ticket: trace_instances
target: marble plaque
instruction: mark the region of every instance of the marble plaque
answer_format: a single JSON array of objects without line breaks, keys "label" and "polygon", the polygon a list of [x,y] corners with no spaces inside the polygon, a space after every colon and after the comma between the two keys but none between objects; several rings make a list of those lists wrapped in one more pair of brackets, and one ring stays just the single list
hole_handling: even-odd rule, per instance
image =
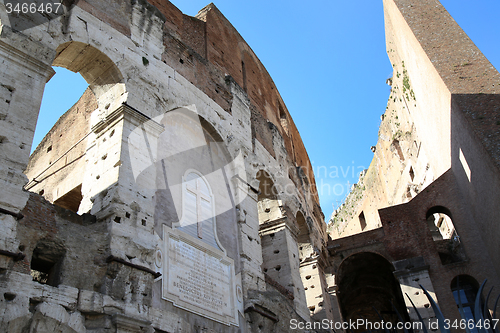
[{"label": "marble plaque", "polygon": [[235,306],[236,291],[233,260],[220,251],[193,237],[179,230],[164,226],[164,253],[163,298],[172,302],[176,306],[228,325],[238,325],[237,314],[237,306]]}]

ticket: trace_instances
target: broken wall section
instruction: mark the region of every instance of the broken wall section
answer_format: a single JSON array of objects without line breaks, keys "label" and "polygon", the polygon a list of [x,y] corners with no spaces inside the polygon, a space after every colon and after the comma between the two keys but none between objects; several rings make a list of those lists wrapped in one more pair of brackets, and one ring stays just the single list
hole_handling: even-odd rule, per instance
[{"label": "broken wall section", "polygon": [[[30,191],[41,194],[48,200],[70,210],[77,212],[82,198],[81,193],[81,178],[73,176],[77,174],[83,174],[85,167],[85,156],[87,149],[88,134],[90,133],[90,121],[91,113],[97,109],[97,103],[93,92],[88,88],[81,97],[56,123],[34,151],[31,156],[25,172],[29,180],[25,188]],[[66,195],[70,196],[58,202],[57,201]]]}]

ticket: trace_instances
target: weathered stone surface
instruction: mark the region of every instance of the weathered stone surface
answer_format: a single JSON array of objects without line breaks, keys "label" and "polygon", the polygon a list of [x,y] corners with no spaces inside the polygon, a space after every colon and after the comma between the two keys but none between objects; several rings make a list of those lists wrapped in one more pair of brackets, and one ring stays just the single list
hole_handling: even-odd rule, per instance
[{"label": "weathered stone surface", "polygon": [[[270,76],[247,44],[213,4],[207,6],[195,17],[186,16],[167,1],[117,1],[105,5],[94,1],[81,1],[68,15],[19,33],[10,29],[7,20],[1,15],[0,60],[5,64],[0,89],[1,121],[8,122],[9,131],[0,144],[10,146],[1,180],[6,183],[9,195],[0,198],[1,206],[12,210],[12,215],[3,215],[1,245],[7,254],[1,258],[2,290],[16,289],[16,297],[8,294],[2,306],[4,324],[14,332],[26,330],[75,332],[106,330],[148,332],[155,330],[192,332],[205,331],[229,332],[246,331],[245,304],[251,291],[265,292],[269,288],[288,289],[296,297],[289,309],[304,320],[309,316],[298,267],[299,261],[294,213],[298,210],[315,212],[310,219],[321,235],[326,235],[314,187],[302,185],[302,179],[314,185],[314,178],[302,141]],[[230,321],[202,312],[192,303],[172,302],[160,288],[173,275],[164,261],[164,226],[198,239],[194,244],[215,247],[229,263],[230,295],[222,295],[222,301],[229,300]],[[89,83],[89,88],[75,105],[62,116],[28,160],[28,153],[45,82],[54,74],[50,66],[61,66],[78,73]],[[256,194],[258,170],[265,170],[286,193],[280,193],[280,214],[266,218],[272,225],[277,218],[287,220],[288,230],[279,260],[291,275],[273,286],[266,283],[263,268],[270,259],[261,241],[259,221],[266,209]],[[207,242],[207,229],[196,230],[196,224],[185,225],[189,214],[198,211],[185,208],[188,196],[184,178],[194,171],[206,181],[210,190],[204,200],[213,200],[213,242]],[[279,325],[284,332],[288,322],[284,318]],[[207,276],[217,265],[207,265]],[[25,216],[16,220],[19,210]],[[25,256],[18,261],[18,251]]]},{"label": "weathered stone surface", "polygon": [[[458,274],[469,274],[479,281],[485,278],[498,284],[498,225],[496,215],[499,199],[497,116],[499,75],[435,0],[426,0],[414,5],[405,0],[384,0],[388,54],[394,68],[391,94],[381,125],[373,161],[326,232],[311,165],[298,132],[273,81],[253,51],[213,3],[202,9],[195,18],[183,14],[167,0],[107,1],[81,0],[68,15],[20,32],[12,29],[0,3],[0,184],[0,328],[7,332],[289,332],[292,319],[297,323],[354,319],[357,310],[369,311],[371,302],[362,297],[366,290],[390,321],[396,320],[388,299],[394,300],[407,319],[402,291],[414,292],[418,278],[438,300],[447,318],[460,318],[449,286]],[[54,73],[51,66],[61,66],[81,74],[90,85],[84,95],[56,124],[29,159],[29,151],[45,84]],[[216,316],[214,306],[203,313],[193,297],[189,302],[177,302],[164,291],[169,282],[180,282],[179,271],[206,283],[219,283],[219,301],[232,300],[224,309],[230,320]],[[181,252],[164,249],[169,236],[165,229],[191,238],[190,247],[209,255],[192,255],[183,261]],[[431,217],[448,214],[456,230],[442,234],[438,244],[433,238],[439,224]],[[420,268],[397,265],[422,257]],[[197,259],[206,261],[196,270],[188,269]],[[228,268],[224,275],[210,274],[224,266]],[[416,303],[427,306],[420,293]],[[174,266],[169,266],[168,255],[173,255]],[[211,294],[204,289],[200,298]],[[212,266],[206,262],[222,259]]]},{"label": "weathered stone surface", "polygon": [[[337,287],[343,282],[336,278],[346,259],[356,254],[374,252],[395,263],[421,258],[427,267],[396,273],[402,290],[409,293],[427,318],[433,316],[426,312],[425,300],[415,284],[420,281],[437,299],[445,317],[452,320],[460,318],[452,291],[452,282],[458,276],[470,275],[480,283],[486,278],[494,284],[499,284],[498,242],[494,241],[500,234],[496,214],[491,214],[500,203],[498,156],[498,128],[493,125],[498,123],[499,89],[500,75],[439,3],[434,0],[422,1],[417,4],[404,0],[384,0],[387,52],[393,67],[393,77],[389,82],[391,90],[386,110],[383,115],[373,160],[368,170],[364,171],[343,205],[331,216],[329,232],[333,240],[329,242],[331,272]],[[444,220],[434,221],[435,214],[444,214]],[[446,233],[438,223],[448,224]],[[341,300],[342,292],[334,296]],[[410,310],[410,316],[415,319],[415,314]]]}]

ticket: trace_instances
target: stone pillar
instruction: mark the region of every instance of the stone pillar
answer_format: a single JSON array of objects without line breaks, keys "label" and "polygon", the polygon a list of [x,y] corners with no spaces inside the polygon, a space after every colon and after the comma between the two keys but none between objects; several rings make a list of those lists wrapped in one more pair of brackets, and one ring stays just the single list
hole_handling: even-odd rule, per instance
[{"label": "stone pillar", "polygon": [[46,82],[55,74],[51,66],[52,61],[56,52],[31,40],[23,34],[14,32],[7,26],[3,25],[0,29],[0,61],[2,69],[0,73],[0,167],[0,185],[2,189],[0,193],[0,207],[11,210],[17,213],[25,204],[28,197],[28,193],[23,193],[22,188],[27,183],[27,178],[23,173],[27,165],[39,110]]},{"label": "stone pillar", "polygon": [[26,168],[29,159],[30,151],[44,89],[46,83],[55,73],[51,65],[56,52],[30,39],[21,33],[13,32],[8,26],[0,25],[0,85],[0,189],[0,206],[2,210],[0,216],[0,249],[12,251],[18,251],[15,239],[16,231],[16,215],[26,204],[29,194],[22,189],[27,182],[27,178],[23,173]]},{"label": "stone pillar", "polygon": [[303,260],[300,265],[300,272],[304,287],[307,301],[307,305],[314,320],[320,321],[324,319],[333,320],[340,319],[340,317],[336,318],[333,313],[331,300],[328,285],[323,267],[325,266],[324,260],[317,254]]},{"label": "stone pillar", "polygon": [[[155,230],[154,220],[155,206],[154,196],[156,191],[156,163],[158,139],[164,129],[162,125],[126,104],[121,104],[114,110],[109,110],[104,116],[93,123],[92,132],[89,138],[86,156],[86,168],[82,183],[82,192],[83,198],[80,207],[81,212],[89,211],[96,216],[98,220],[109,222],[111,254],[122,259],[132,256],[134,264],[153,268],[154,258],[153,254],[157,243],[157,235],[151,237]],[[92,116],[99,115],[99,109]],[[130,235],[136,236],[132,241]],[[135,246],[130,246],[133,241]]]},{"label": "stone pillar", "polygon": [[335,276],[334,274],[326,274],[325,277],[327,284],[327,290],[329,295],[330,303],[330,308],[332,316],[334,322],[342,322],[342,317],[341,313],[337,296],[338,286],[336,285]]},{"label": "stone pillar", "polygon": [[[298,314],[304,319],[309,319],[309,310],[307,309],[306,300],[304,289],[300,274],[300,262],[297,241],[298,230],[286,217],[280,200],[266,200],[259,203],[259,209],[265,212],[268,217],[278,217],[275,219],[270,219],[260,225],[260,236],[262,245],[263,267],[264,273],[277,282],[292,293],[294,297],[294,307]],[[282,214],[278,214],[277,210],[281,210]]]},{"label": "stone pillar", "polygon": [[[393,262],[395,269],[394,274],[400,283],[401,289],[408,311],[410,319],[414,322],[419,322],[418,316],[406,294],[410,297],[421,316],[425,324],[428,325],[430,320],[434,323],[435,315],[429,301],[420,286],[421,285],[427,290],[437,304],[437,299],[435,295],[433,286],[429,274],[429,265],[425,264],[423,257],[416,257],[414,258],[401,260],[399,261]],[[423,330],[413,330],[416,332],[423,332]]]},{"label": "stone pillar", "polygon": [[244,295],[247,295],[248,290],[254,290],[265,291],[265,279],[261,268],[262,262],[262,251],[259,233],[259,222],[257,206],[257,193],[241,181],[237,181],[237,195],[247,194],[245,198],[238,206],[238,218],[241,267],[242,267],[241,274],[243,290]]}]

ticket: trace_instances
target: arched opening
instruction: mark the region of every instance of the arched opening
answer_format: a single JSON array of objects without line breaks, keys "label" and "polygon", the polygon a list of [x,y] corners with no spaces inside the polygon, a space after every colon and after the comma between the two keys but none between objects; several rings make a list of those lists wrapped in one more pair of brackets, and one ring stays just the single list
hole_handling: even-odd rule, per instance
[{"label": "arched opening", "polygon": [[282,286],[293,292],[290,273],[290,263],[287,242],[288,240],[286,228],[281,227],[284,221],[284,210],[278,197],[274,182],[270,175],[264,169],[257,172],[256,177],[259,181],[258,204],[258,212],[263,260],[262,267],[264,273],[270,278]]},{"label": "arched opening", "polygon": [[[468,323],[470,319],[475,323],[474,314],[475,302],[477,293],[479,286],[478,282],[472,277],[468,275],[459,275],[453,279],[450,286],[456,303],[460,313],[461,317]],[[469,328],[471,333],[478,333],[477,328]]]},{"label": "arched opening", "polygon": [[[380,323],[382,320],[393,323],[395,328],[396,323],[400,321],[398,314],[406,321],[409,321],[406,307],[399,284],[392,272],[394,268],[386,259],[379,255],[374,253],[365,252],[352,255],[344,260],[340,266],[337,275],[338,292],[337,292],[339,304],[344,321],[363,319],[367,323]],[[365,330],[378,331],[376,327],[358,327],[357,332],[364,332]]]},{"label": "arched opening", "polygon": [[261,170],[257,172],[256,177],[259,182],[258,203],[258,208],[259,224],[261,224],[283,217],[282,210],[280,206],[280,202],[278,199],[278,195],[277,190],[271,177],[265,170]]},{"label": "arched opening", "polygon": [[451,212],[446,207],[440,206],[435,206],[428,210],[426,216],[427,224],[435,244],[442,263],[443,265],[462,261],[466,258],[461,244],[460,238],[453,223]]},{"label": "arched opening", "polygon": [[85,155],[89,144],[88,137],[91,132],[91,114],[99,108],[100,98],[104,97],[110,101],[114,100],[113,96],[120,90],[125,89],[122,83],[123,78],[115,65],[107,56],[97,49],[89,45],[78,42],[70,42],[59,45],[53,64],[56,74],[47,84],[43,97],[32,147],[32,152],[25,173],[29,180],[25,186],[26,190],[43,195],[47,200],[57,205],[75,212],[83,213],[80,209],[80,204],[83,198],[82,189],[82,180],[85,168]]},{"label": "arched opening", "polygon": [[258,201],[265,200],[265,199],[272,200],[276,200],[277,198],[277,191],[273,181],[270,175],[264,170],[261,170],[257,172],[256,177],[259,182],[259,188]]},{"label": "arched opening", "polygon": [[298,243],[300,258],[302,260],[309,255],[312,251],[312,247],[310,243],[310,239],[309,230],[306,220],[302,212],[298,211],[296,215],[296,219],[299,230],[299,233],[297,241]]}]

